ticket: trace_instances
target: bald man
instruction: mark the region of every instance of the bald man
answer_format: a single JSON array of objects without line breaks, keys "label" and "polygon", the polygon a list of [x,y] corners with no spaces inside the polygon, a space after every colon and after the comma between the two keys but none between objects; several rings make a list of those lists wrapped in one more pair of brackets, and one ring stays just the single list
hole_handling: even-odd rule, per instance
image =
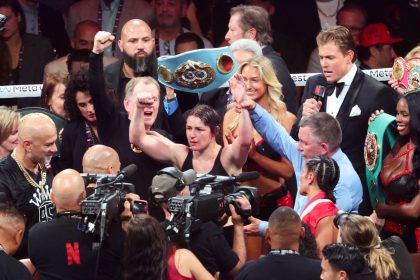
[{"label": "bald man", "polygon": [[93,238],[79,230],[79,224],[81,220],[81,202],[86,196],[85,188],[83,179],[77,171],[70,169],[66,169],[57,174],[54,178],[52,184],[52,190],[50,194],[51,200],[54,204],[56,209],[56,217],[48,222],[35,224],[29,232],[28,246],[29,256],[32,263],[36,268],[42,279],[94,279],[94,274],[96,262],[95,256],[92,252],[92,246]]},{"label": "bald man", "polygon": [[121,165],[118,154],[113,148],[103,145],[94,145],[88,149],[85,153],[83,157],[82,164],[84,173],[101,174],[115,174],[120,171]]},{"label": "bald man", "polygon": [[[96,255],[93,250],[93,242],[98,241],[96,236],[82,232],[79,227],[82,219],[81,210],[81,203],[86,197],[86,193],[83,179],[77,171],[72,169],[66,169],[55,175],[52,185],[51,199],[56,209],[56,219],[43,223],[39,223],[32,228],[29,233],[29,258],[38,271],[42,279],[95,279],[94,274],[96,270]],[[101,244],[101,257],[98,272],[96,279],[122,279],[121,270],[121,264],[124,235],[121,224],[113,221],[107,224],[106,230],[107,236],[106,241]],[[93,151],[103,152],[115,155],[103,146],[98,149],[93,149]],[[130,214],[130,204],[126,201],[124,215]],[[107,157],[98,156],[106,161]]]},{"label": "bald man", "polygon": [[49,196],[51,189],[51,184],[53,176],[51,172],[46,166],[57,149],[55,142],[57,137],[55,123],[47,116],[40,113],[32,113],[22,117],[18,130],[18,143],[12,154],[5,158],[0,163],[0,202],[10,201],[24,214],[27,220],[25,236],[21,246],[16,254],[19,258],[23,258],[27,256],[27,239],[26,232],[36,223],[50,220],[54,212],[54,207]]},{"label": "bald man", "polygon": [[[157,79],[157,63],[155,49],[155,43],[151,29],[147,23],[139,19],[132,19],[124,25],[121,32],[121,36],[118,41],[118,47],[122,54],[122,59],[112,64],[105,68],[105,78],[117,94],[120,103],[122,106],[125,95],[125,87],[128,81],[132,78],[142,76],[151,76]],[[98,45],[96,49],[93,52],[101,56],[106,49],[111,46],[114,38],[102,45]],[[111,33],[107,32],[109,35],[113,35]]]},{"label": "bald man", "polygon": [[[91,50],[93,46],[94,38],[95,34],[101,29],[99,24],[93,21],[89,20],[85,20],[80,22],[76,25],[74,33],[70,40],[72,50],[80,50],[84,49]],[[44,71],[44,81],[46,75],[57,73],[64,75],[69,75],[67,64],[69,54],[68,54],[57,59],[52,61],[45,66]],[[112,56],[105,55],[103,58],[103,63],[105,67],[117,61],[118,59]]]},{"label": "bald man", "polygon": [[25,227],[25,223],[23,218],[16,208],[10,203],[0,203],[0,279],[17,279],[30,280],[32,278],[28,270],[17,260],[11,256],[13,255],[18,248],[22,240]]},{"label": "bald man", "polygon": [[299,240],[304,236],[304,232],[299,215],[291,208],[286,207],[278,207],[271,215],[269,219],[269,226],[265,234],[266,241],[270,244],[271,250],[267,256],[249,262],[245,264],[236,276],[234,280],[241,279],[260,279],[263,274],[265,279],[269,280],[276,279],[280,279],[279,274],[284,275],[289,279],[308,279],[312,280],[319,279],[321,271],[320,261],[301,256],[298,252],[299,248]]}]

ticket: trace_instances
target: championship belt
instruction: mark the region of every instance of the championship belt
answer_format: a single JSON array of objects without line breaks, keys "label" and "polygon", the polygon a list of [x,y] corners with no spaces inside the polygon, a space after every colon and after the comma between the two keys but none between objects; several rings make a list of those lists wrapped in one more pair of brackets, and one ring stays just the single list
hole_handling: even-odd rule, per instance
[{"label": "championship belt", "polygon": [[233,55],[229,47],[221,47],[223,48],[200,49],[187,52],[173,56],[162,56],[158,58],[158,81],[168,87],[185,92],[196,93],[200,93],[210,91],[218,88],[228,81],[237,71],[238,65],[233,58]]},{"label": "championship belt", "polygon": [[396,117],[383,113],[376,117],[370,125],[369,125],[364,147],[364,156],[366,167],[366,176],[368,187],[369,195],[372,207],[375,209],[378,203],[383,203],[386,201],[384,192],[379,183],[379,175],[382,168],[383,148],[384,138],[386,138],[392,148],[395,144],[398,133],[395,127],[392,125]]},{"label": "championship belt", "polygon": [[47,109],[40,107],[25,107],[27,108],[18,109],[17,112],[19,112],[21,117],[31,113],[41,113],[46,115],[53,120],[54,123],[56,127],[57,133],[57,141],[56,139],[57,152],[53,155],[55,156],[59,156],[59,153],[62,140],[62,133],[67,120],[51,111]]},{"label": "championship belt", "polygon": [[414,91],[420,87],[420,58],[413,58],[407,61],[400,57],[399,57],[394,60],[394,63],[392,69],[392,75],[405,90],[406,88],[406,92]]}]

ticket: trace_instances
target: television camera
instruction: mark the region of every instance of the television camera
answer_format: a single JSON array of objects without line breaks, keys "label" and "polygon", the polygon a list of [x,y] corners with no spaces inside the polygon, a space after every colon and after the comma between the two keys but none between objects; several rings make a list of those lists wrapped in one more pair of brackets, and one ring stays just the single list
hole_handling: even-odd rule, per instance
[{"label": "television camera", "polygon": [[[137,165],[131,164],[126,167],[117,174],[116,175],[106,174],[90,174],[82,173],[81,175],[87,184],[94,183],[96,184],[93,194],[90,195],[81,202],[81,214],[82,218],[80,228],[83,232],[94,235],[100,243],[106,238],[108,229],[111,222],[119,219],[119,215],[123,211],[125,199],[127,193],[134,193],[134,185],[122,181],[137,171]],[[132,211],[134,213],[145,212],[144,203],[134,203]]]},{"label": "television camera", "polygon": [[[211,221],[218,221],[224,213],[231,215],[229,205],[233,205],[237,213],[246,221],[249,216],[258,214],[259,202],[259,195],[256,187],[240,186],[238,183],[256,179],[260,176],[258,172],[245,172],[235,176],[219,176],[207,174],[198,177],[189,185],[190,195],[186,196],[173,196],[168,199],[168,209],[171,214],[169,225],[167,228],[170,236],[182,234],[186,243],[189,243],[190,232],[200,227],[201,223]],[[243,210],[237,200],[238,196],[243,196],[250,202],[252,209]]]}]

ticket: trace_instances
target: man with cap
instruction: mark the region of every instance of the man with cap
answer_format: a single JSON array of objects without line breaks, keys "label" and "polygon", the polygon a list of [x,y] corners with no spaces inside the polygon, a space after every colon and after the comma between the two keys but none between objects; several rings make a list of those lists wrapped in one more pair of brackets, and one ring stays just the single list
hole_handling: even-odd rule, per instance
[{"label": "man with cap", "polygon": [[[351,32],[344,26],[335,26],[322,30],[317,37],[317,42],[319,50],[320,61],[323,73],[308,78],[302,98],[302,105],[298,113],[298,124],[301,118],[319,112],[326,112],[336,118],[340,124],[342,131],[342,142],[340,147],[348,157],[359,176],[364,187],[363,194],[363,201],[359,208],[359,212],[364,215],[369,215],[372,211],[369,200],[365,175],[364,144],[367,132],[368,120],[372,113],[381,109],[390,114],[394,114],[397,95],[395,91],[362,72],[355,63],[356,58],[355,45]],[[298,127],[296,124],[292,130],[293,137],[297,140]]]},{"label": "man with cap", "polygon": [[[213,275],[226,274],[232,277],[241,267],[246,261],[246,251],[243,224],[243,219],[231,208],[234,231],[233,236],[233,246],[231,248],[227,241],[222,228],[214,221],[205,222],[200,224],[199,228],[191,231],[190,241],[189,245],[191,250],[197,257],[206,269]],[[191,194],[188,185],[195,180],[195,172],[190,172],[194,170],[189,170],[182,172],[173,167],[169,167],[159,171],[154,178],[150,188],[155,201],[159,203],[165,213],[166,220],[163,224],[167,230],[170,229],[170,214],[168,210],[168,200],[176,195],[187,196]],[[250,204],[245,198],[241,197],[237,199],[243,209],[250,209]],[[182,244],[186,242],[182,240],[183,235],[181,231],[171,235],[176,241]]]},{"label": "man with cap", "polygon": [[25,235],[21,246],[16,254],[17,257],[22,258],[27,257],[27,232],[35,223],[48,221],[53,217],[54,207],[49,196],[51,190],[52,174],[51,170],[46,167],[53,155],[57,150],[55,141],[57,137],[56,127],[52,119],[46,115],[41,113],[31,113],[22,118],[18,130],[18,144],[11,154],[0,162],[0,202],[11,201],[27,218]]},{"label": "man with cap", "polygon": [[360,61],[361,62],[360,67],[362,69],[368,69],[385,68],[392,67],[394,59],[397,57],[393,45],[403,40],[402,38],[398,38],[392,37],[388,29],[385,24],[381,23],[374,24],[369,24],[363,29],[359,35],[359,45],[357,48],[357,54]]}]

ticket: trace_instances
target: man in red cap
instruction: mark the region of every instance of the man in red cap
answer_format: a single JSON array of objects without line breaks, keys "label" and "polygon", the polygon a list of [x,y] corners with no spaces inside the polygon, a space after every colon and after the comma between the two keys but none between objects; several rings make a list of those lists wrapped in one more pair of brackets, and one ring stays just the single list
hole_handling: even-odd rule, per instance
[{"label": "man in red cap", "polygon": [[357,48],[358,57],[361,62],[360,69],[368,69],[383,68],[392,67],[394,59],[397,56],[392,45],[403,40],[402,38],[396,38],[392,37],[388,29],[385,24],[381,23],[377,23],[375,24],[369,24],[363,29],[359,35],[359,45]]}]

